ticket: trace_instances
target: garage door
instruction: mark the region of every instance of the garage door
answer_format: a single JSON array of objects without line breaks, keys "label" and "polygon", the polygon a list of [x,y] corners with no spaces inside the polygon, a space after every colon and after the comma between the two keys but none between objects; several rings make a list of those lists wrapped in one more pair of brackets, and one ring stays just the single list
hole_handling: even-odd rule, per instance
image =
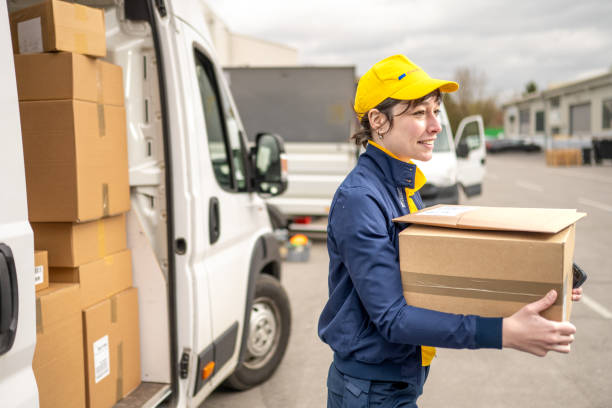
[{"label": "garage door", "polygon": [[570,135],[591,135],[591,103],[586,103],[584,104],[574,105],[570,106]]}]

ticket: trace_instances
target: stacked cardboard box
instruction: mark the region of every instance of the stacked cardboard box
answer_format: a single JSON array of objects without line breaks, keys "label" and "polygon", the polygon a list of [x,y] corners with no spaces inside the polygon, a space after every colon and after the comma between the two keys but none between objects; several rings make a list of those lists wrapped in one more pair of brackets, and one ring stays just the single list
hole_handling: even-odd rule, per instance
[{"label": "stacked cardboard box", "polygon": [[547,165],[552,166],[577,166],[582,164],[582,153],[580,149],[555,149],[551,150],[546,150],[546,161]]},{"label": "stacked cardboard box", "polygon": [[[83,389],[40,386],[57,380],[52,370],[37,370],[44,362],[34,367],[39,385],[41,406],[69,406],[67,402],[81,398],[70,394],[81,392],[83,402],[74,406],[110,407],[140,384],[140,350],[137,290],[132,288],[131,253],[127,248],[125,214],[130,208],[126,126],[122,68],[93,57],[106,55],[104,15],[102,10],[54,0],[48,1],[13,13],[11,19],[26,171],[29,218],[34,232],[35,248],[48,251],[48,274],[52,287],[71,287],[71,300],[80,312],[78,342],[81,346],[81,373],[78,377]],[[60,347],[59,337],[46,339],[47,347],[37,346],[38,361],[58,362],[53,346]],[[48,306],[39,316],[53,315],[54,309]],[[56,405],[45,403],[52,398]]]},{"label": "stacked cardboard box", "polygon": [[40,407],[52,407],[81,408],[85,406],[84,359],[82,321],[80,305],[78,284],[61,284],[51,283],[49,288],[36,293],[36,320],[37,342],[32,364],[38,387]]},{"label": "stacked cardboard box", "polygon": [[47,251],[41,250],[35,250],[34,256],[35,266],[35,276],[35,288],[36,292],[45,289],[49,287],[49,278],[48,259],[48,255]]}]

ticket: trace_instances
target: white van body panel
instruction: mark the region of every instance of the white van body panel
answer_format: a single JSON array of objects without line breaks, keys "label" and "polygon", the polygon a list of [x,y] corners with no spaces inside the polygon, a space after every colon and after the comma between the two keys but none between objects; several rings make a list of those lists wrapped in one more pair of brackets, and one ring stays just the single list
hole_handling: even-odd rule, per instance
[{"label": "white van body panel", "polygon": [[[8,246],[12,252],[15,263],[18,293],[18,313],[15,337],[12,347],[0,357],[0,407],[38,407],[38,393],[35,379],[31,365],[35,347],[36,331],[34,276],[34,253],[32,231],[28,221],[25,175],[17,93],[10,31],[7,23],[1,27],[0,51],[5,57],[5,63],[0,65],[0,115],[2,127],[2,148],[0,148],[0,184],[3,196],[0,214],[0,242]],[[8,23],[8,15],[6,1],[0,4],[0,19]]]},{"label": "white van body panel", "polygon": [[486,148],[484,134],[484,125],[481,115],[472,115],[462,119],[457,129],[457,133],[455,136],[455,147],[462,141],[468,144],[469,153],[467,158],[457,158],[458,172],[458,179],[464,190],[468,196],[478,194],[480,194],[485,173]]}]

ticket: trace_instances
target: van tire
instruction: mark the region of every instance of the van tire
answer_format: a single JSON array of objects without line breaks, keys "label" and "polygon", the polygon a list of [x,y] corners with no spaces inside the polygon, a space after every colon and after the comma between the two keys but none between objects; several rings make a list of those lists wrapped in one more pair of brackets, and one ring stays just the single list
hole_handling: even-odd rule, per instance
[{"label": "van tire", "polygon": [[249,330],[244,357],[232,375],[222,383],[224,387],[235,390],[245,390],[262,383],[271,377],[283,359],[289,340],[291,325],[291,312],[288,297],[284,289],[278,280],[272,276],[265,274],[260,274],[257,279],[255,287],[255,294],[250,316]]}]

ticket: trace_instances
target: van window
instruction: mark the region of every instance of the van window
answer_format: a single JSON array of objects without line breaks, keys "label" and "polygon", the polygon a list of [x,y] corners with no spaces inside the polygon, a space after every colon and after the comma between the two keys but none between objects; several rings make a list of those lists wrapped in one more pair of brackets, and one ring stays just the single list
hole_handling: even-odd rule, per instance
[{"label": "van window", "polygon": [[449,152],[450,150],[449,135],[446,124],[442,124],[442,131],[438,134],[434,143],[434,147],[433,152]]},{"label": "van window", "polygon": [[214,69],[211,62],[199,52],[195,50],[196,71],[202,103],[208,141],[209,152],[216,180],[223,188],[236,191],[245,191],[247,186],[245,174],[244,153],[244,148],[237,120],[233,111],[230,107],[229,100],[217,83]]},{"label": "van window", "polygon": [[462,133],[460,143],[465,142],[470,150],[473,150],[479,148],[481,144],[480,133],[478,123],[479,122],[473,121],[467,123]]}]

